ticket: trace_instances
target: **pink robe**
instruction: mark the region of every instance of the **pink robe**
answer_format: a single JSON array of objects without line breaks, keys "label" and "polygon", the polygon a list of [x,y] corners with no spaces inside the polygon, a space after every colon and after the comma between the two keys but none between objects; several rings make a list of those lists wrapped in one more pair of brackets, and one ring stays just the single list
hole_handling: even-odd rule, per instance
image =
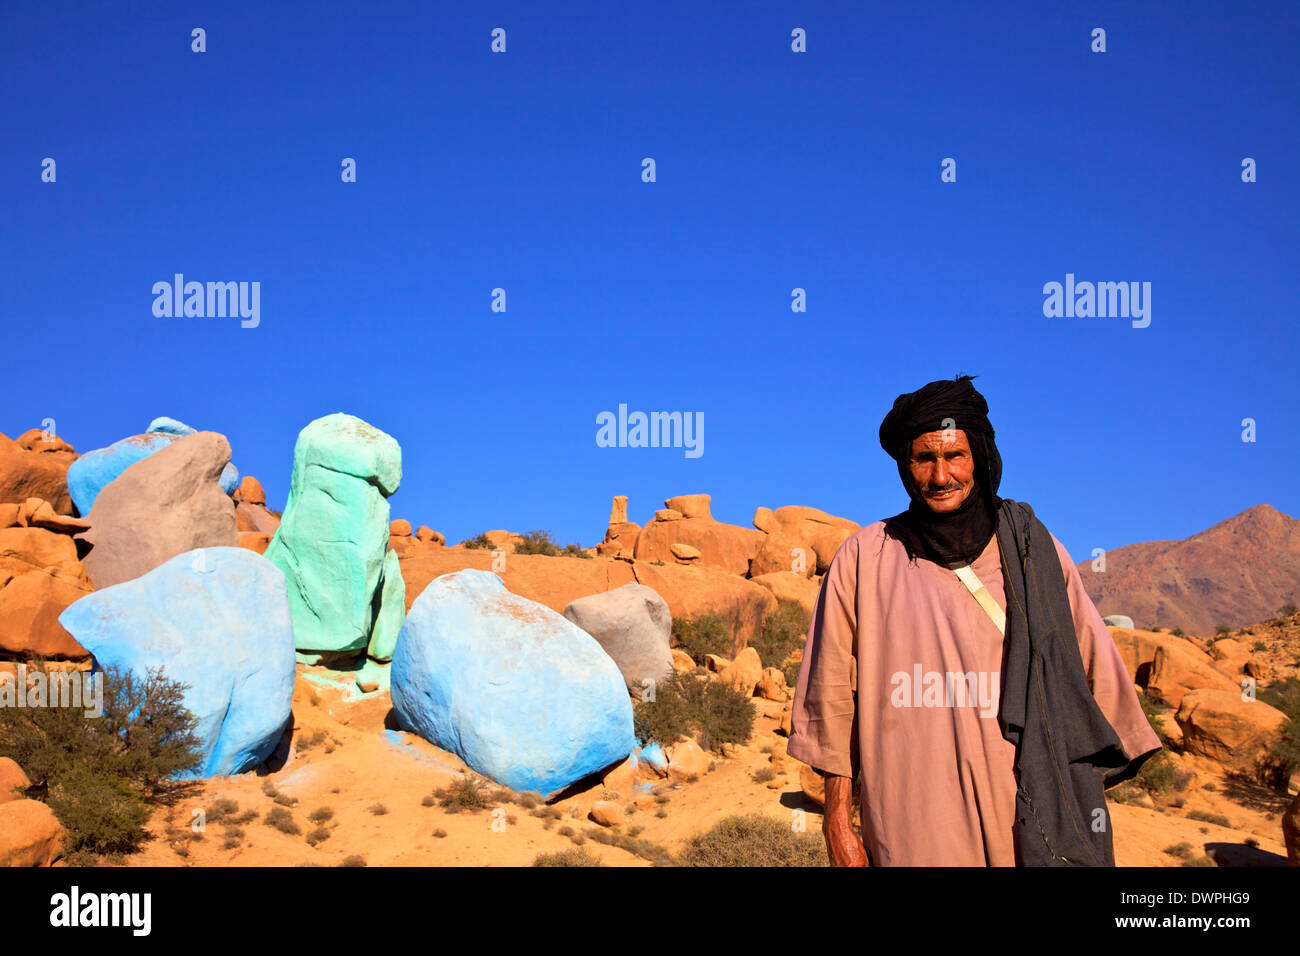
[{"label": "pink robe", "polygon": [[[861,808],[863,842],[873,865],[1015,866],[1015,747],[1002,737],[996,717],[1004,637],[955,573],[921,557],[910,566],[902,543],[883,534],[883,520],[863,528],[841,546],[825,576],[814,612],[794,700],[789,755],[817,769],[850,777],[856,687],[859,750],[862,772]],[[1091,692],[1131,759],[1161,747],[1141,708],[1133,682],[1065,547],[1054,536]],[[971,566],[1000,607],[1007,607],[996,535]]]}]

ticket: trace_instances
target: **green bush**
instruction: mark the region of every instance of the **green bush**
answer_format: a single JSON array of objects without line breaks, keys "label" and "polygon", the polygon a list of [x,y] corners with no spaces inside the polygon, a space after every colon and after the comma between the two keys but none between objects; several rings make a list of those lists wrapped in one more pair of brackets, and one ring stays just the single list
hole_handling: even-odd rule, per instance
[{"label": "green bush", "polygon": [[480,533],[474,537],[462,540],[461,545],[469,549],[484,549],[491,550],[495,549],[495,545],[490,541],[485,533]]},{"label": "green bush", "polygon": [[720,748],[723,743],[747,744],[752,732],[755,712],[749,697],[720,680],[709,680],[676,673],[656,688],[655,700],[634,705],[634,732],[642,742],[656,741],[665,746],[675,743],[681,738],[694,735],[705,750]]},{"label": "green bush", "polygon": [[749,641],[749,645],[757,651],[764,667],[781,667],[793,651],[800,646],[809,623],[808,614],[796,600],[779,599],[775,610],[765,617],[757,632]]},{"label": "green bush", "polygon": [[[67,830],[64,851],[85,863],[89,854],[122,853],[135,849],[143,839],[151,805],[168,792],[182,786],[172,778],[197,767],[201,757],[199,740],[194,736],[195,718],[182,704],[186,685],[168,680],[161,668],[149,669],[144,677],[112,666],[94,677],[103,693],[103,715],[87,718],[87,707],[0,707],[0,753],[13,758],[34,783],[49,785],[47,803]],[[29,666],[29,673],[42,673],[49,687],[51,672],[43,661]]]},{"label": "green bush", "polygon": [[534,530],[520,535],[514,546],[514,554],[534,554],[550,556],[555,556],[560,553],[560,549],[548,530]]},{"label": "green bush", "polygon": [[575,557],[585,559],[590,559],[593,557],[584,550],[580,544],[572,543],[565,546],[562,553],[565,556]]},{"label": "green bush", "polygon": [[1277,615],[1282,618],[1289,618],[1295,615],[1297,611],[1296,605],[1292,603],[1285,603],[1277,610]]},{"label": "green bush", "polygon": [[1252,645],[1252,651],[1256,653],[1266,651],[1268,648],[1268,644],[1263,640],[1257,640]]},{"label": "green bush", "polygon": [[332,808],[327,806],[322,806],[311,813],[308,817],[309,821],[318,825],[323,824],[328,821],[334,816],[334,812]]},{"label": "green bush", "polygon": [[796,833],[790,824],[763,815],[752,814],[743,816],[728,816],[706,832],[692,837],[676,858],[677,864],[683,866],[715,866],[719,867],[754,866],[821,867],[830,865],[823,837],[817,832]]},{"label": "green bush", "polygon": [[1175,627],[1171,632],[1174,636],[1178,636],[1180,637],[1185,636],[1183,630],[1179,627]]},{"label": "green bush", "polygon": [[1221,637],[1225,637],[1231,635],[1231,628],[1225,624],[1218,624],[1216,627],[1216,636]]},{"label": "green bush", "polygon": [[1274,682],[1267,688],[1258,692],[1257,699],[1282,711],[1287,718],[1280,730],[1279,737],[1271,744],[1270,753],[1273,759],[1268,782],[1273,787],[1285,790],[1289,778],[1300,765],[1300,678],[1288,677]]},{"label": "green bush", "polygon": [[722,620],[718,615],[709,614],[696,617],[674,617],[672,621],[672,642],[683,650],[698,664],[703,664],[707,654],[727,656],[732,648],[732,638],[728,633]]},{"label": "green bush", "polygon": [[1162,796],[1172,792],[1185,790],[1195,775],[1191,771],[1179,771],[1167,750],[1162,750],[1151,756],[1143,765],[1133,782],[1137,786],[1153,796]]},{"label": "green bush", "polygon": [[59,776],[57,787],[52,785],[47,798],[48,805],[68,832],[63,849],[73,864],[93,863],[93,855],[117,854],[134,851],[143,839],[143,828],[151,814],[147,801],[126,779],[78,766]]},{"label": "green bush", "polygon": [[782,667],[783,674],[787,685],[792,690],[797,687],[798,679],[801,667],[801,661],[795,661],[791,660],[786,662]]},{"label": "green bush", "polygon": [[1193,810],[1187,814],[1187,818],[1191,820],[1213,824],[1227,828],[1231,828],[1231,822],[1226,816],[1210,812],[1197,810]]}]

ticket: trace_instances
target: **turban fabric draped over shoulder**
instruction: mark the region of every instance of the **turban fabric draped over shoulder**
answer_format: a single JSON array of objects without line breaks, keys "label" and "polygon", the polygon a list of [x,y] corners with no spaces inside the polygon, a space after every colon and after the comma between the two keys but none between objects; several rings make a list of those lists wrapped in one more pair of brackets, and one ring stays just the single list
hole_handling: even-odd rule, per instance
[{"label": "turban fabric draped over shoulder", "polygon": [[[881,449],[895,459],[898,472],[911,500],[908,510],[887,520],[885,534],[903,542],[910,560],[923,557],[950,569],[971,563],[984,550],[996,530],[1002,462],[995,443],[986,400],[971,383],[972,377],[965,374],[954,379],[931,382],[915,392],[899,395],[879,429]],[[950,429],[965,432],[973,456],[975,488],[958,509],[947,514],[932,511],[912,476],[909,464],[912,441],[922,434]]]}]

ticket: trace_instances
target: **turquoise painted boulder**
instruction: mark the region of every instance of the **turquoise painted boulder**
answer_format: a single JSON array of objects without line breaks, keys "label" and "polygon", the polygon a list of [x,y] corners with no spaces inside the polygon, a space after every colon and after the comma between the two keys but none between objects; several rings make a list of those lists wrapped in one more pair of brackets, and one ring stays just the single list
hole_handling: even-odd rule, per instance
[{"label": "turquoise painted boulder", "polygon": [[273,564],[251,550],[235,547],[210,547],[184,552],[142,576],[95,592],[67,607],[58,622],[92,654],[97,670],[115,666],[144,677],[150,668],[162,667],[166,678],[188,684],[183,703],[199,719],[195,734],[201,743],[202,764],[185,778],[231,775],[257,766],[273,751],[290,717],[295,675],[293,636],[284,576]]},{"label": "turquoise painted boulder", "polygon": [[620,669],[592,637],[555,611],[507,591],[499,576],[487,571],[463,570],[434,579],[414,602],[399,632],[390,674],[393,708],[402,726],[464,759],[473,769],[516,790],[551,793],[628,756],[635,748],[632,705]]},{"label": "turquoise painted boulder", "polygon": [[405,614],[405,586],[396,552],[391,550],[386,553],[381,573],[379,610],[375,619],[367,652],[368,657],[375,661],[387,662],[391,659]]},{"label": "turquoise painted boulder", "polygon": [[[86,452],[69,466],[67,480],[70,494],[79,514],[83,516],[88,515],[100,491],[133,464],[146,458],[184,436],[195,433],[192,427],[167,417],[160,417],[151,422],[147,433],[127,437],[107,447]],[[227,463],[218,480],[222,489],[227,495],[232,495],[239,484],[240,478],[238,470],[232,463]]]},{"label": "turquoise painted boulder", "polygon": [[388,544],[390,513],[387,496],[397,490],[401,480],[401,448],[393,438],[354,416],[338,413],[314,420],[300,432],[295,447],[291,484],[281,523],[265,554],[286,576],[297,650],[332,655],[364,652],[370,644],[377,622],[391,622],[392,611],[383,602],[390,599],[381,586]]}]

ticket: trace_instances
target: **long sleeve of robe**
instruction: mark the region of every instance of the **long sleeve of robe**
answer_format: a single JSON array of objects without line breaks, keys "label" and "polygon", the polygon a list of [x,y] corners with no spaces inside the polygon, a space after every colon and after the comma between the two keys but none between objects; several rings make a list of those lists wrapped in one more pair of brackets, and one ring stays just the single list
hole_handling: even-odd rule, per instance
[{"label": "long sleeve of robe", "polygon": [[[901,542],[885,537],[883,520],[863,528],[841,546],[825,576],[814,609],[793,705],[788,754],[820,770],[849,777],[860,763],[863,842],[874,865],[1015,865],[1015,747],[1001,736],[997,719],[1004,637],[954,572],[922,558],[910,565]],[[1061,563],[1082,659],[1092,693],[1130,759],[1160,748],[1159,740],[1145,717],[1125,665],[1064,546],[1052,536]],[[971,566],[1000,607],[1007,607],[996,537]]]}]

